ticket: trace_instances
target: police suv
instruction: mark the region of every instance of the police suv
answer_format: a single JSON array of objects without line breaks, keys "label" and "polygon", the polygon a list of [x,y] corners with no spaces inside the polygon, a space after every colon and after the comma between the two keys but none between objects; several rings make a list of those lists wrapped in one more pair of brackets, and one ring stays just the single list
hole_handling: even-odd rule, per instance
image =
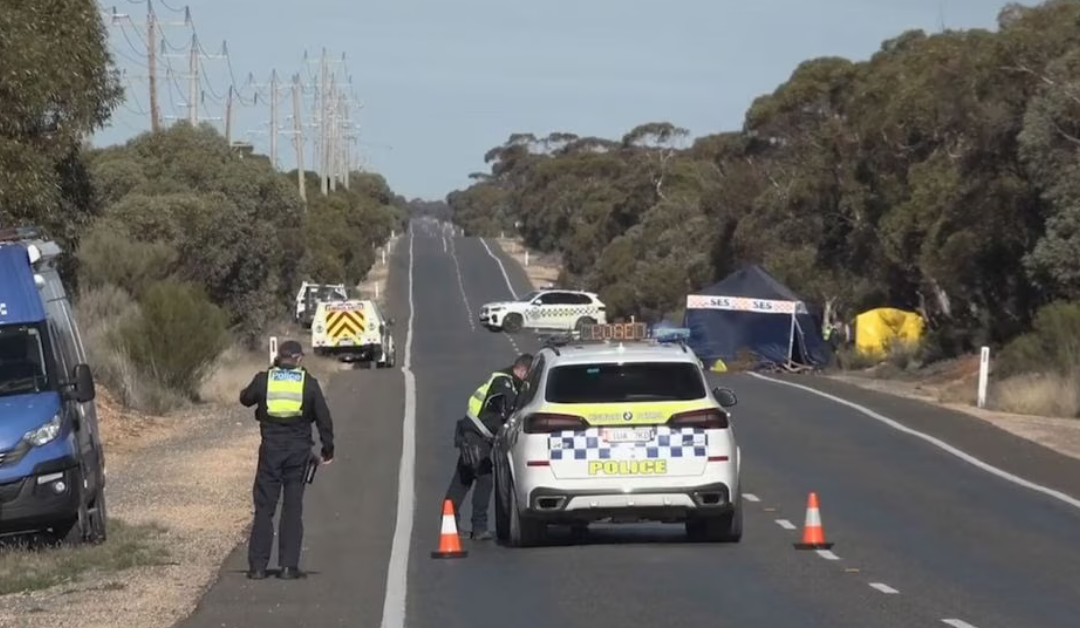
[{"label": "police suv", "polygon": [[687,330],[674,330],[676,343],[648,337],[648,328],[641,324],[593,325],[580,330],[580,339],[554,343],[539,351],[514,408],[498,408],[504,399],[497,396],[488,402],[510,416],[496,438],[494,452],[497,538],[515,547],[542,543],[549,524],[569,525],[579,529],[593,522],[609,521],[615,523],[649,521],[684,524],[690,538],[709,541],[739,542],[742,535],[742,507],[740,497],[740,454],[728,410],[738,402],[733,391],[723,388],[709,389],[699,360],[683,343]]},{"label": "police suv", "polygon": [[606,307],[596,293],[575,290],[545,289],[528,293],[519,300],[487,303],[480,310],[478,317],[481,325],[491,331],[504,331],[514,334],[524,328],[539,330],[573,330],[582,326],[606,323]]},{"label": "police suv", "polygon": [[94,403],[95,387],[78,329],[56,267],[61,250],[54,242],[42,239],[34,229],[9,229],[0,231],[0,534],[48,532],[64,542],[101,542],[106,540],[105,462]]}]

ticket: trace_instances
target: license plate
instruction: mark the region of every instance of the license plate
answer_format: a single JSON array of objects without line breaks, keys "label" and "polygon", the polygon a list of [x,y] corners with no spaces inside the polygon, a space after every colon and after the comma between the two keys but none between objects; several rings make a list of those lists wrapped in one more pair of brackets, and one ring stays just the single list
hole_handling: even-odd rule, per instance
[{"label": "license plate", "polygon": [[647,442],[653,439],[654,431],[652,428],[642,428],[606,428],[601,431],[601,436],[606,442],[613,443],[634,443]]},{"label": "license plate", "polygon": [[340,346],[351,346],[354,344],[352,340],[346,339],[344,339],[339,342]]}]

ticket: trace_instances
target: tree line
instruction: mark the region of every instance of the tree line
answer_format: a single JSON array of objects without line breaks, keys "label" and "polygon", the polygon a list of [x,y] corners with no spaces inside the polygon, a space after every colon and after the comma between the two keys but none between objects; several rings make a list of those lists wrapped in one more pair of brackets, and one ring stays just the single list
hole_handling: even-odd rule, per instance
[{"label": "tree line", "polygon": [[446,197],[457,223],[473,235],[519,232],[528,247],[564,256],[564,282],[600,291],[613,314],[651,319],[680,314],[686,294],[713,282],[746,263],[760,263],[809,300],[828,305],[848,317],[873,307],[892,306],[919,311],[929,321],[928,358],[957,355],[987,343],[999,345],[1031,330],[1037,311],[1080,298],[1080,103],[1080,2],[1053,0],[1032,8],[1010,4],[998,13],[998,30],[959,30],[930,35],[916,29],[887,40],[870,59],[858,62],[832,56],[805,61],[772,93],[753,100],[741,129],[690,139],[687,131],[670,122],[645,123],[615,140],[566,133],[516,134],[484,155],[491,171],[472,174],[473,184]]},{"label": "tree line", "polygon": [[[259,345],[271,325],[286,318],[302,279],[357,285],[373,265],[377,247],[406,226],[408,212],[405,200],[393,193],[381,175],[357,172],[351,174],[349,187],[302,201],[296,187],[297,174],[277,172],[267,157],[237,151],[211,125],[192,126],[183,121],[156,133],[145,132],[124,144],[94,150],[84,140],[105,125],[124,97],[119,75],[108,51],[106,30],[96,4],[90,0],[60,0],[48,3],[5,3],[0,15],[0,149],[0,226],[38,226],[65,249],[64,277],[75,300],[98,377],[134,405],[161,406],[166,398],[192,398],[217,357],[231,344]],[[318,176],[307,172],[308,190],[319,190]]]}]

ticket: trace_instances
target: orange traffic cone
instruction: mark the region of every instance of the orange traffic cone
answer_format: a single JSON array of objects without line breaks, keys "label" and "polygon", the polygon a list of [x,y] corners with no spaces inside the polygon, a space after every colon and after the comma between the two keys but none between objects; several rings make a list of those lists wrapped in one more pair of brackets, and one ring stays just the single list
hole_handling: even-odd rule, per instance
[{"label": "orange traffic cone", "polygon": [[826,542],[824,530],[821,519],[817,494],[814,492],[809,493],[802,542],[794,544],[795,549],[808,550],[827,550],[832,548],[833,544]]},{"label": "orange traffic cone", "polygon": [[431,553],[432,558],[464,558],[469,554],[462,550],[461,542],[457,529],[454,507],[450,499],[445,499],[444,504],[442,518],[440,538],[438,550]]}]

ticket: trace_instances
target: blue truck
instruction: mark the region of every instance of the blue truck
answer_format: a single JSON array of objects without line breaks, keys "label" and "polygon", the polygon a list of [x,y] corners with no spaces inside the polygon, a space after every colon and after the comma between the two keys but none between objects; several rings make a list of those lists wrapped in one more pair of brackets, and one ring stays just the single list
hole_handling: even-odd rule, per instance
[{"label": "blue truck", "polygon": [[44,534],[66,544],[99,543],[106,540],[105,465],[95,406],[95,385],[74,316],[56,265],[63,251],[56,243],[43,238],[35,228],[0,229],[0,535]]}]

